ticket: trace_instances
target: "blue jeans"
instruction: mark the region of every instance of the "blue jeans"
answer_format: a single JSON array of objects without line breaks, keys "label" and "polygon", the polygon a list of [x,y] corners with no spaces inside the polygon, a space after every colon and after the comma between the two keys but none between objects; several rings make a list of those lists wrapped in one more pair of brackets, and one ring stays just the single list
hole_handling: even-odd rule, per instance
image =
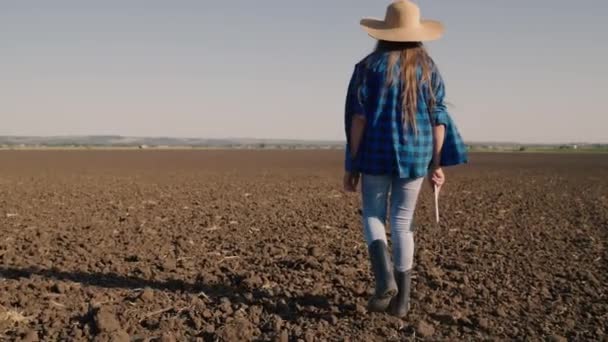
[{"label": "blue jeans", "polygon": [[376,240],[387,241],[386,230],[387,209],[390,195],[390,219],[391,237],[393,245],[393,257],[395,269],[401,273],[410,270],[413,266],[414,248],[413,219],[418,197],[424,178],[412,179],[406,179],[385,175],[378,176],[370,175],[362,175],[362,184],[363,220],[365,238],[368,246]]}]

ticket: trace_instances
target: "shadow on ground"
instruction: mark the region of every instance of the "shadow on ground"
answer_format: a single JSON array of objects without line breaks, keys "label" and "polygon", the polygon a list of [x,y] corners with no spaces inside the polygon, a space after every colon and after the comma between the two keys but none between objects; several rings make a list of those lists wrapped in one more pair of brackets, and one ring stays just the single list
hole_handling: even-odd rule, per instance
[{"label": "shadow on ground", "polygon": [[[5,267],[0,267],[0,278],[15,280],[37,276],[56,281],[70,281],[84,285],[110,289],[138,289],[149,288],[161,291],[168,291],[178,293],[204,294],[218,304],[222,298],[228,298],[232,304],[245,304],[249,306],[260,305],[270,312],[279,315],[283,320],[294,321],[301,317],[317,319],[327,319],[333,315],[338,318],[355,315],[356,308],[352,305],[343,305],[332,303],[327,297],[308,294],[297,296],[271,295],[262,289],[249,289],[243,286],[220,284],[206,284],[202,281],[188,282],[179,279],[153,280],[111,273],[86,272],[78,271],[63,271],[55,269],[42,269],[34,267],[23,268]],[[339,312],[332,312],[332,306],[339,308]],[[234,279],[234,283],[239,283],[240,279]]]}]

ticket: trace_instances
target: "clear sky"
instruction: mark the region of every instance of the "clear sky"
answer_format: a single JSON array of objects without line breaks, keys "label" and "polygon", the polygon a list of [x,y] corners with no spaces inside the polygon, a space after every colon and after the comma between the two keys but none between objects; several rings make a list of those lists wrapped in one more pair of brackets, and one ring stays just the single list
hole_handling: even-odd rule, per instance
[{"label": "clear sky", "polygon": [[[139,136],[295,138],[343,140],[343,107],[345,91],[354,64],[370,50],[374,42],[357,25],[362,16],[383,17],[388,0],[309,0],[305,1],[265,0],[97,0],[0,0],[0,135],[58,135],[113,134]],[[428,45],[446,80],[451,111],[467,141],[567,142],[572,141],[608,142],[608,115],[605,104],[608,75],[608,3],[604,0],[565,1],[561,0],[433,0],[419,1],[424,17],[442,20],[448,29],[444,39]]]}]

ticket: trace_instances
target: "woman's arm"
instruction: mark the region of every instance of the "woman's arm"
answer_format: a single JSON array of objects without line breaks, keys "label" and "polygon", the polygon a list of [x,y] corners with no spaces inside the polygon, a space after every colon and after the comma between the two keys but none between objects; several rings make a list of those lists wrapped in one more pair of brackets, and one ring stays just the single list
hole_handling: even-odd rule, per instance
[{"label": "woman's arm", "polygon": [[365,117],[364,109],[362,104],[365,85],[361,83],[360,70],[358,64],[354,70],[351,79],[349,83],[345,107],[345,114],[344,118],[346,138],[347,143],[345,153],[345,171],[348,173],[355,173],[358,167],[355,158],[357,155],[363,136],[363,132],[365,125],[365,121],[361,122],[361,119]]},{"label": "woman's arm", "polygon": [[355,159],[358,153],[364,133],[366,124],[366,119],[364,115],[360,114],[353,115],[350,131],[350,155],[352,159]]},{"label": "woman's arm", "polygon": [[433,128],[433,151],[432,160],[430,166],[430,171],[429,180],[434,189],[440,190],[441,186],[445,183],[445,175],[441,167],[442,163],[441,159],[446,133],[446,123],[447,109],[444,101],[445,95],[445,86],[442,78],[438,70],[436,68],[433,73],[433,85],[434,96],[436,101],[433,108],[432,122]]},{"label": "woman's arm", "polygon": [[[348,145],[349,149],[347,152],[347,158],[354,160],[356,159],[364,134],[366,123],[365,116],[357,114],[352,117],[351,126],[349,132],[350,141]],[[359,172],[356,170],[347,170],[344,175],[343,183],[345,191],[350,192],[356,192],[360,176]]]},{"label": "woman's arm", "polygon": [[445,137],[445,125],[438,125],[433,127],[433,156],[431,164],[431,170],[437,169],[441,167],[441,153]]},{"label": "woman's arm", "polygon": [[347,142],[345,154],[345,171],[343,183],[345,191],[350,192],[355,192],[357,188],[360,176],[356,160],[363,138],[366,122],[364,109],[362,103],[365,85],[361,83],[359,75],[359,67],[356,66],[349,84],[346,102],[345,113],[345,127]]}]

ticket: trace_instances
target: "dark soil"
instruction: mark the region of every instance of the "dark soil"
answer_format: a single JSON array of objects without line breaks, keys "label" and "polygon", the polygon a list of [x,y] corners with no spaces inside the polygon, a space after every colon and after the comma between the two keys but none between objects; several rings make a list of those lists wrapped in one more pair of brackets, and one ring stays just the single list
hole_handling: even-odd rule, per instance
[{"label": "dark soil", "polygon": [[341,193],[341,151],[0,151],[0,340],[197,341],[302,341],[333,340],[341,341],[460,340],[603,340],[608,328],[608,155],[473,154],[471,164],[448,171],[449,182],[441,198],[443,223],[434,225],[431,192],[424,188],[417,214],[417,246],[412,309],[406,320],[366,313],[365,305],[373,284],[361,231],[358,196]]}]

